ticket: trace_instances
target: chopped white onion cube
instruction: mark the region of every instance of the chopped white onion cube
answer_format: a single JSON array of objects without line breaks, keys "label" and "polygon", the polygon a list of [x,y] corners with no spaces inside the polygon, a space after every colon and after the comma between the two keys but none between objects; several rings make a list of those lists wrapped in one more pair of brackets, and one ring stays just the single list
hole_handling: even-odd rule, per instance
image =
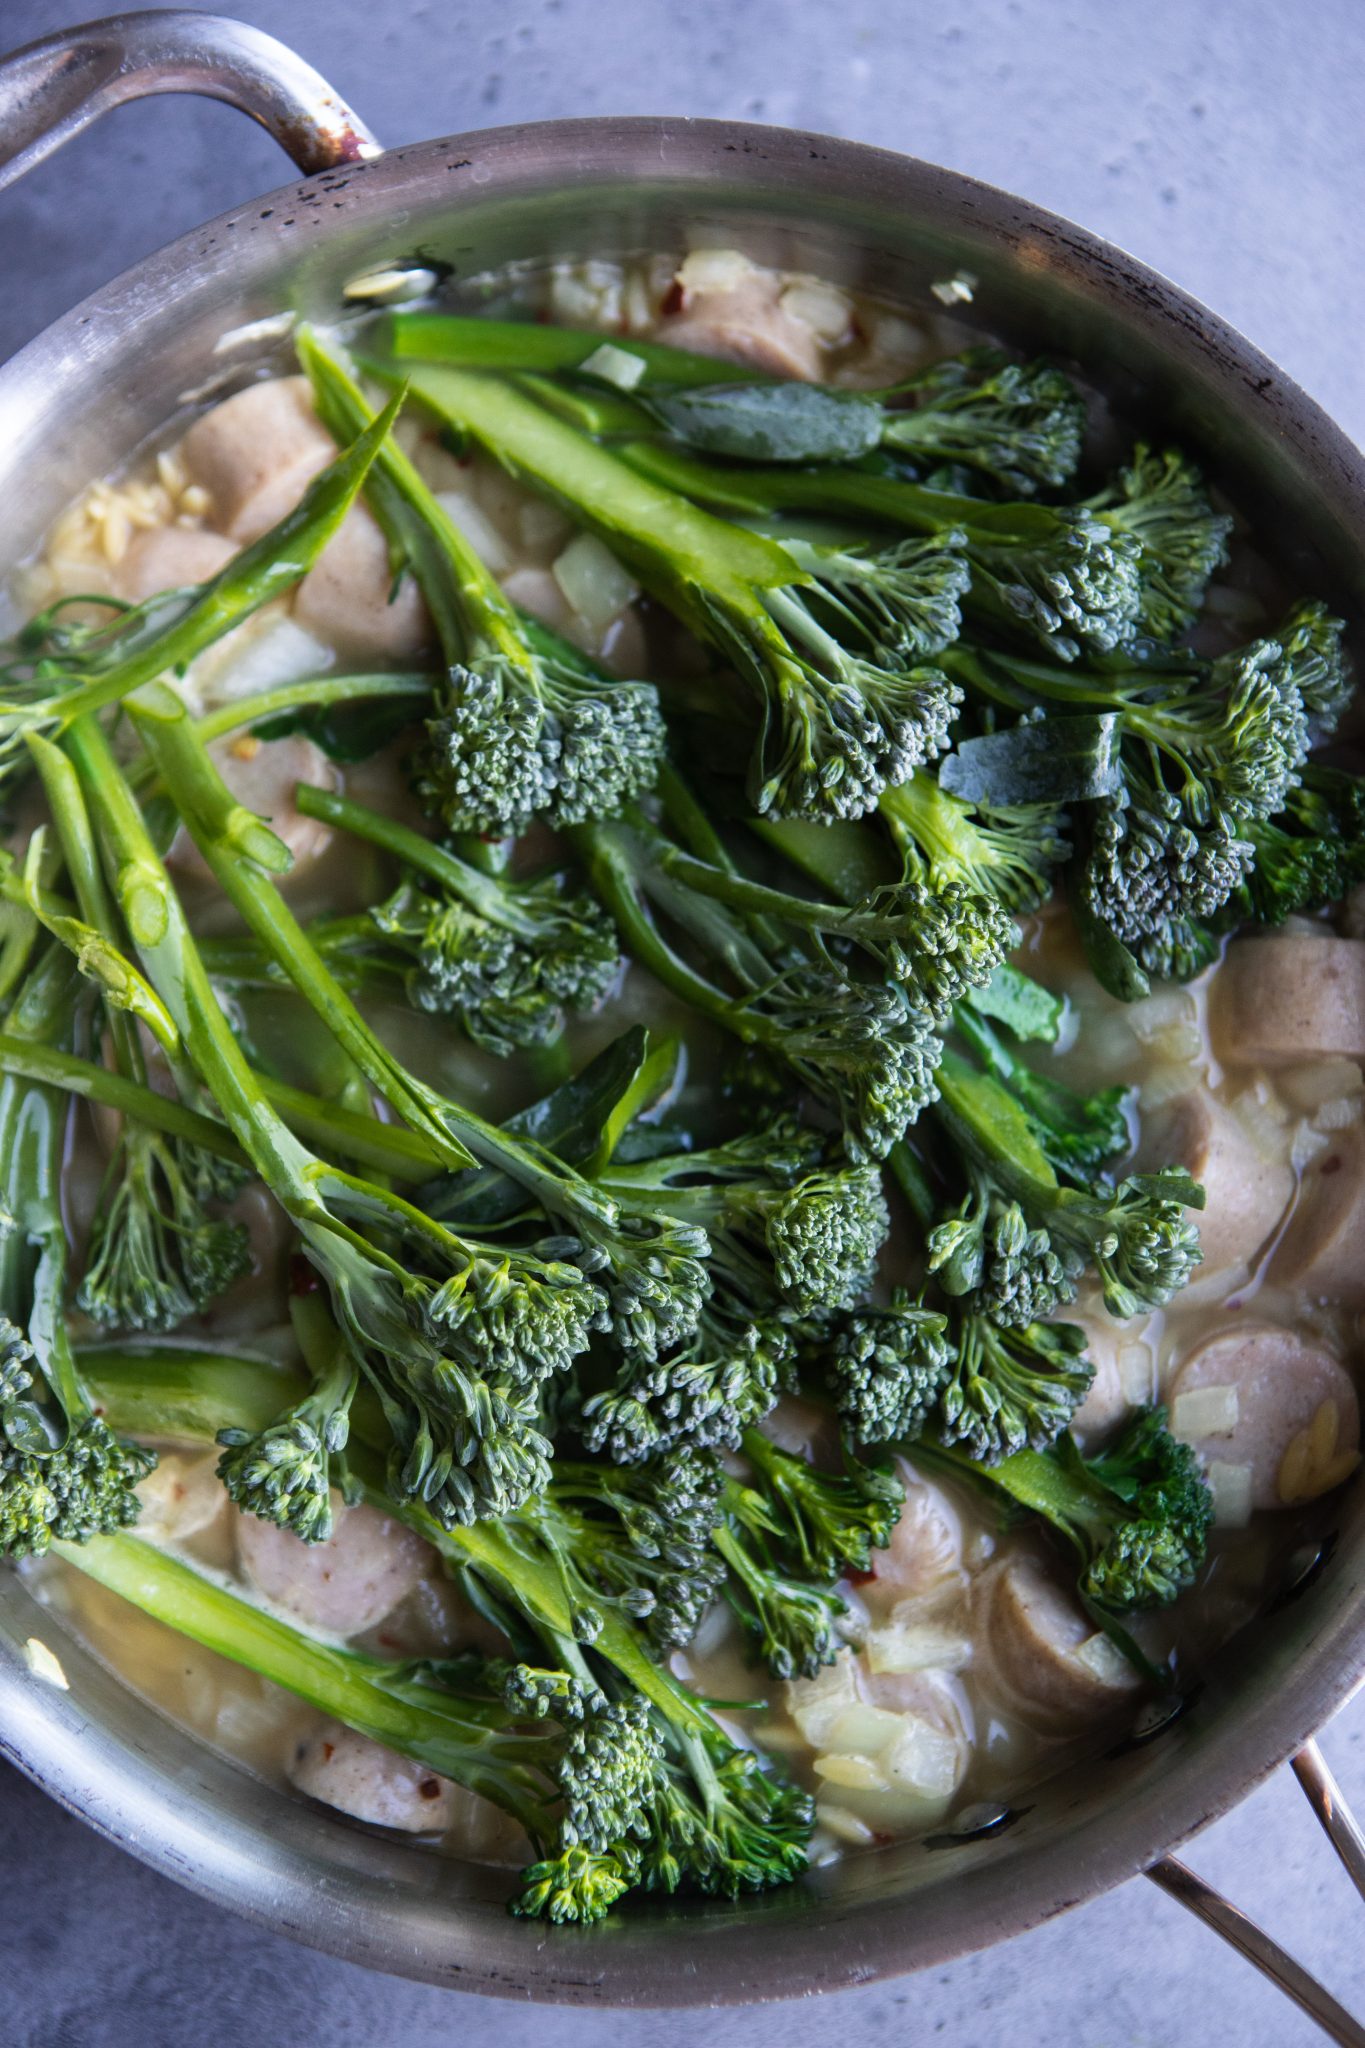
[{"label": "chopped white onion cube", "polygon": [[588,624],[600,631],[623,611],[639,593],[639,587],[607,547],[593,535],[579,534],[552,563],[552,573],[572,610]]},{"label": "chopped white onion cube", "polygon": [[644,377],[647,366],[642,356],[604,341],[579,364],[579,373],[593,378],[627,392],[634,390]]},{"label": "chopped white onion cube", "polygon": [[833,1753],[816,1757],[813,1766],[816,1777],[849,1790],[868,1791],[886,1790],[887,1779],[869,1757],[853,1753]]},{"label": "chopped white onion cube", "polygon": [[958,1671],[970,1663],[972,1647],[970,1639],[957,1630],[927,1621],[915,1624],[901,1624],[870,1631],[865,1644],[868,1667],[872,1673],[910,1673],[931,1669]]},{"label": "chopped white onion cube", "polygon": [[1239,1418],[1239,1402],[1237,1388],[1233,1385],[1197,1387],[1177,1396],[1171,1410],[1171,1427],[1174,1435],[1187,1441],[1197,1441],[1208,1437],[1229,1435],[1236,1429]]}]

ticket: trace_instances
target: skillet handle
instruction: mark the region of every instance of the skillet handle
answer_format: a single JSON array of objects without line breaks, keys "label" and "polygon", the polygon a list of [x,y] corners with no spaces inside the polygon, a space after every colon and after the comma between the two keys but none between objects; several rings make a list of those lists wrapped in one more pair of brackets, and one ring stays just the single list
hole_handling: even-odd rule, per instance
[{"label": "skillet handle", "polygon": [[12,183],[109,110],[132,100],[168,92],[188,92],[223,100],[248,114],[271,134],[305,175],[374,158],[382,149],[371,133],[314,69],[271,35],[228,17],[175,9],[123,14],[82,25],[29,44],[0,61],[0,189]]},{"label": "skillet handle", "polygon": [[[1365,2028],[1301,1965],[1259,1927],[1179,1859],[1167,1855],[1151,1866],[1145,1874],[1273,1981],[1340,2048],[1365,2048]],[[1315,1742],[1311,1740],[1290,1760],[1295,1776],[1358,1891],[1365,1895],[1365,1840]]]}]

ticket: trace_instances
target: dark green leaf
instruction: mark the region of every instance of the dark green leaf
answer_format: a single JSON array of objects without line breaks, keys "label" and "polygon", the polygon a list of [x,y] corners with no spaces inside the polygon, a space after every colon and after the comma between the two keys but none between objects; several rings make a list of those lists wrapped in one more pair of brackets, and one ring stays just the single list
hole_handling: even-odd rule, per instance
[{"label": "dark green leaf", "polygon": [[[642,1085],[659,1093],[658,1061],[668,1047],[651,1054],[647,1030],[635,1025],[605,1048],[580,1073],[505,1122],[507,1131],[544,1146],[571,1165],[591,1168],[605,1144],[609,1149],[626,1121],[647,1105],[639,1098]],[[418,1193],[420,1205],[441,1221],[464,1227],[487,1226],[507,1220],[526,1206],[525,1191],[495,1168],[477,1168],[440,1177]]]},{"label": "dark green leaf", "polygon": [[998,808],[1041,802],[1062,804],[1094,800],[1116,793],[1122,785],[1118,720],[1115,712],[1026,720],[1006,729],[964,741],[939,764],[940,786],[965,800]]},{"label": "dark green leaf", "polygon": [[259,739],[272,740],[300,734],[314,741],[330,759],[346,766],[370,759],[413,723],[419,714],[420,699],[384,697],[372,701],[301,707],[257,724],[252,730]]},{"label": "dark green leaf", "polygon": [[882,429],[882,409],[876,401],[855,392],[838,392],[799,382],[764,385],[731,385],[648,396],[647,407],[672,435],[701,452],[752,461],[794,463],[853,460],[878,446]]},{"label": "dark green leaf", "polygon": [[1130,1002],[1144,999],[1150,992],[1150,980],[1136,958],[1108,926],[1095,916],[1085,903],[1080,888],[1073,888],[1070,897],[1071,907],[1091,970],[1102,987],[1119,1001]]},{"label": "dark green leaf", "polygon": [[969,1006],[982,1015],[1004,1024],[1017,1039],[1053,1043],[1059,1035],[1067,1007],[1065,998],[1056,995],[1007,963],[1001,963],[985,987],[973,991]]}]

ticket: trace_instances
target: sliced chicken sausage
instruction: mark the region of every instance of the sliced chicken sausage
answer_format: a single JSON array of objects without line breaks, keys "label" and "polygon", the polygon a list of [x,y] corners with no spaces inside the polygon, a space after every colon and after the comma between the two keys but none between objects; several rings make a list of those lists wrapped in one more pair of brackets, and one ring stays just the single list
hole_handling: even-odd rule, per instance
[{"label": "sliced chicken sausage", "polygon": [[1289,1329],[1266,1322],[1222,1332],[1201,1343],[1183,1363],[1171,1387],[1171,1428],[1199,1451],[1208,1467],[1239,1475],[1239,1489],[1251,1510],[1287,1507],[1314,1498],[1342,1482],[1358,1461],[1359,1408],[1352,1380],[1339,1361],[1317,1343]]},{"label": "sliced chicken sausage", "polygon": [[782,280],[772,273],[739,263],[731,268],[717,267],[714,280],[687,286],[681,309],[658,325],[657,340],[705,355],[725,358],[785,377],[815,381],[823,371],[819,340],[813,327],[793,314],[784,302]]},{"label": "sliced chicken sausage", "polygon": [[1365,941],[1328,935],[1291,934],[1244,939],[1231,944],[1210,992],[1210,1023],[1217,1052],[1224,1061],[1234,1066],[1293,1064],[1332,1054],[1365,1061]]},{"label": "sliced chicken sausage", "polygon": [[331,1635],[354,1637],[375,1625],[415,1588],[429,1560],[428,1548],[415,1533],[368,1506],[347,1507],[333,1494],[334,1528],[326,1542],[306,1543],[291,1532],[247,1513],[239,1517],[237,1533],[238,1558],[250,1582],[273,1604],[310,1626]]},{"label": "sliced chicken sausage", "polygon": [[1269,1159],[1259,1150],[1239,1118],[1204,1089],[1196,1089],[1162,1105],[1145,1120],[1138,1162],[1147,1171],[1164,1164],[1182,1164],[1205,1190],[1205,1209],[1194,1214],[1203,1257],[1196,1278],[1244,1263],[1251,1264],[1284,1215],[1294,1191],[1294,1177],[1288,1158]]},{"label": "sliced chicken sausage", "polygon": [[1033,1558],[1017,1554],[989,1567],[976,1586],[974,1608],[981,1668],[992,1678],[1005,1703],[1029,1724],[1052,1731],[1078,1727],[1105,1717],[1130,1698],[1141,1684],[1137,1674],[1088,1619],[1080,1607]]},{"label": "sliced chicken sausage", "polygon": [[388,546],[381,528],[365,506],[354,506],[317,562],[299,584],[294,601],[294,621],[336,648],[343,661],[358,663],[399,661],[419,656],[431,646],[434,629],[414,579],[406,574],[395,584]]},{"label": "sliced chicken sausage", "polygon": [[118,565],[114,578],[119,596],[137,604],[159,592],[184,588],[213,579],[237,551],[232,542],[209,528],[160,526],[142,529],[135,534]]},{"label": "sliced chicken sausage", "polygon": [[314,415],[307,378],[293,377],[252,383],[205,414],[186,434],[180,451],[189,476],[209,493],[214,524],[239,545],[256,539],[294,507],[309,481],[337,455],[337,446]]},{"label": "sliced chicken sausage", "polygon": [[1309,1163],[1304,1172],[1296,1206],[1270,1263],[1269,1277],[1277,1285],[1291,1286],[1316,1298],[1329,1299],[1349,1308],[1365,1307],[1365,1128],[1355,1124],[1332,1136],[1327,1148]]},{"label": "sliced chicken sausage", "polygon": [[444,1832],[454,1816],[454,1786],[425,1765],[397,1753],[331,1719],[301,1741],[287,1772],[296,1789],[354,1818],[376,1825],[413,1833]]}]

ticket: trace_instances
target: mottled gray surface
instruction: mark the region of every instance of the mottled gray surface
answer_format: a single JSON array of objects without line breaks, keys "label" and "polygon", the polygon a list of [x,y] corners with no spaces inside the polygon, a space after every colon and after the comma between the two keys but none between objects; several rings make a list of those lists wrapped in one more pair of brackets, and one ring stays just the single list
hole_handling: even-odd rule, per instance
[{"label": "mottled gray surface", "polygon": [[[706,0],[667,5],[657,0],[259,0],[236,11],[290,39],[389,141],[547,115],[669,111],[804,125],[905,149],[1021,191],[1128,246],[1242,326],[1358,436],[1365,437],[1365,288],[1359,281],[1365,9],[1349,0],[843,0]],[[0,1776],[2,2038],[16,2048],[239,2048],[435,2047],[457,2038],[468,2048],[660,2048],[666,2043],[802,2048],[832,2032],[877,2043],[1070,2048],[1308,2048],[1322,2037],[1172,1903],[1140,1883],[1009,1946],[920,1979],[756,2014],[607,2017],[527,2010],[390,1982],[258,1934],[177,1891],[65,1818],[16,1776]],[[0,201],[0,356],[144,251],[283,175],[276,150],[224,107],[165,101],[122,111]],[[1268,1786],[1196,1845],[1190,1859],[1276,1929],[1348,2001],[1365,2010],[1358,1904],[1288,1778]],[[1351,1796],[1365,1808],[1365,1706],[1357,1703],[1331,1729],[1325,1745]],[[58,27],[79,0],[0,0],[0,41],[10,46]]]}]

